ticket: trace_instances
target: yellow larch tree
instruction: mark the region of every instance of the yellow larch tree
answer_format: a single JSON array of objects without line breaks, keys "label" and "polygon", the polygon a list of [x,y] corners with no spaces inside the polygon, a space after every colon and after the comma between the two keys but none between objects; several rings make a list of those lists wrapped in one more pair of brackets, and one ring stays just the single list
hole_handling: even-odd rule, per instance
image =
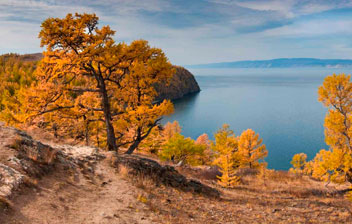
[{"label": "yellow larch tree", "polygon": [[[80,129],[82,133],[87,139],[102,145],[106,145],[109,150],[116,150],[120,146],[128,147],[128,153],[132,153],[158,123],[162,116],[172,112],[173,107],[171,101],[164,101],[158,104],[154,104],[155,91],[152,86],[156,83],[168,80],[174,74],[174,69],[160,49],[150,47],[146,41],[142,40],[133,41],[130,45],[123,43],[116,43],[113,38],[115,31],[111,30],[109,26],[98,27],[98,17],[94,14],[69,14],[64,18],[49,18],[42,23],[42,29],[39,35],[42,47],[47,47],[36,75],[37,81],[30,89],[23,94],[22,101],[22,112],[17,114],[19,120],[26,121],[40,118],[56,129],[70,129],[75,130]],[[104,133],[100,132],[102,128],[100,124],[104,124]]]},{"label": "yellow larch tree", "polygon": [[218,181],[221,186],[228,187],[233,187],[239,184],[239,177],[235,173],[240,164],[240,155],[238,152],[238,139],[235,135],[233,131],[229,129],[229,125],[224,124],[222,128],[215,133],[215,141],[212,142],[212,149],[215,153],[215,159],[213,162],[214,165],[218,166],[222,175],[218,177],[219,181]]},{"label": "yellow larch tree", "polygon": [[307,160],[307,155],[304,153],[298,153],[300,154],[295,154],[292,159],[291,163],[293,167],[294,168],[290,168],[290,172],[295,173],[303,173],[305,167],[307,163],[306,158]]},{"label": "yellow larch tree", "polygon": [[320,179],[324,181],[330,181],[338,183],[342,183],[348,180],[348,173],[351,167],[352,162],[352,158],[350,154],[346,154],[343,150],[334,149],[332,150],[321,150],[315,157],[312,162],[312,176],[315,178]]},{"label": "yellow larch tree", "polygon": [[132,153],[138,146],[151,132],[153,128],[157,126],[163,115],[169,114],[173,112],[173,106],[171,102],[167,100],[165,100],[159,104],[154,103],[157,93],[154,87],[155,84],[161,82],[165,82],[170,79],[175,70],[167,60],[167,59],[163,52],[159,49],[150,47],[147,41],[139,40],[131,43],[127,48],[125,54],[132,58],[131,64],[128,68],[129,73],[121,82],[121,88],[120,92],[125,106],[126,106],[126,112],[122,117],[128,124],[128,130],[131,134],[131,138],[126,141],[130,143],[127,153]]},{"label": "yellow larch tree", "polygon": [[352,182],[352,123],[352,84],[350,80],[350,75],[340,74],[338,75],[334,74],[325,78],[323,85],[319,87],[318,92],[319,98],[317,99],[325,105],[329,109],[326,115],[324,124],[325,130],[325,138],[326,144],[330,147],[328,151],[323,149],[315,156],[315,158],[305,164],[304,173],[311,175],[316,178],[326,181],[331,181],[340,183],[348,181],[348,182]]},{"label": "yellow larch tree", "polygon": [[140,149],[145,152],[153,153],[154,154],[158,154],[159,151],[162,150],[163,145],[167,143],[171,137],[172,138],[175,134],[180,134],[181,132],[181,127],[178,122],[176,120],[172,122],[168,122],[164,125],[159,125],[153,128],[153,129],[150,134],[145,140],[144,142],[139,149]]},{"label": "yellow larch tree", "polygon": [[333,75],[326,77],[322,86],[320,86],[318,91],[319,97],[319,101],[323,103],[329,110],[326,116],[324,125],[325,127],[325,141],[330,147],[330,151],[322,150],[314,160],[316,163],[313,167],[313,176],[319,176],[323,177],[328,176],[333,181],[340,182],[347,181],[352,182],[352,125],[352,84],[350,80],[350,75],[340,74],[339,75],[333,74]]},{"label": "yellow larch tree", "polygon": [[178,133],[179,135],[181,132],[181,127],[178,122],[176,120],[171,123],[172,122],[167,122],[164,126],[162,134],[166,142],[169,139],[174,135]]},{"label": "yellow larch tree", "polygon": [[196,144],[204,146],[205,149],[203,154],[205,154],[199,159],[203,161],[201,162],[206,165],[211,165],[212,162],[214,157],[214,153],[212,149],[211,148],[211,141],[209,140],[209,136],[205,133],[204,133],[197,138],[195,142]]},{"label": "yellow larch tree", "polygon": [[226,154],[228,155],[224,155],[218,158],[215,163],[220,167],[220,172],[223,174],[220,176],[218,176],[219,181],[218,182],[220,185],[227,188],[231,188],[239,184],[240,180],[240,177],[236,176],[236,169],[234,168],[235,162],[235,161],[231,154]]},{"label": "yellow larch tree", "polygon": [[248,129],[243,132],[239,138],[238,145],[238,151],[241,156],[241,162],[240,166],[242,167],[255,168],[259,168],[260,166],[260,160],[262,160],[266,157],[268,153],[264,144],[262,144],[262,139],[259,138],[259,134],[256,134],[253,130],[249,129]]}]

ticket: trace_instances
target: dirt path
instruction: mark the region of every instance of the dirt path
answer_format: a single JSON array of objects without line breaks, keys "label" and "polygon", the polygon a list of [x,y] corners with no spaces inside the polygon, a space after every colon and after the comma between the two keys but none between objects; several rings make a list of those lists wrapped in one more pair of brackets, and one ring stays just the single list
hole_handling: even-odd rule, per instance
[{"label": "dirt path", "polygon": [[43,178],[38,184],[38,189],[26,189],[13,200],[14,208],[2,217],[0,217],[0,223],[31,223],[39,224],[43,223],[58,224],[68,223],[73,224],[80,223],[84,224],[93,223],[117,223],[121,224],[144,223],[153,223],[154,215],[143,203],[137,200],[140,190],[134,187],[121,178],[109,164],[107,160],[103,160],[97,164],[94,174],[85,172],[79,172],[75,175],[68,175],[66,170],[53,173]]}]

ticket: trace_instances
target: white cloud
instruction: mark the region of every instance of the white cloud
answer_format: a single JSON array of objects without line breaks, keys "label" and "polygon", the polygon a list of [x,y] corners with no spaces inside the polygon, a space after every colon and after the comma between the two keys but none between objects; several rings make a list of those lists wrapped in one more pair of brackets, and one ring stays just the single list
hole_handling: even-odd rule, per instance
[{"label": "white cloud", "polygon": [[280,0],[272,0],[270,1],[237,1],[236,4],[242,7],[260,11],[275,11],[280,13],[284,16],[290,18],[294,17],[294,12],[293,14],[292,9],[293,7],[295,2],[292,0],[288,0],[284,1]]},{"label": "white cloud", "polygon": [[228,5],[235,5],[253,10],[260,11],[270,11],[277,12],[284,16],[288,18],[293,18],[298,16],[316,13],[322,12],[333,9],[338,9],[346,7],[352,7],[352,1],[346,0],[338,0],[334,1],[326,0],[208,0],[211,2]]},{"label": "white cloud", "polygon": [[325,0],[309,0],[311,1],[306,0],[305,2],[304,0],[304,4],[299,4],[297,11],[302,15],[311,14],[322,12],[334,9],[339,9],[343,8],[350,7],[352,6],[352,1],[348,0],[337,0],[333,1]]},{"label": "white cloud", "polygon": [[335,34],[352,34],[352,30],[346,29],[348,27],[352,27],[352,20],[332,20],[327,19],[323,20],[315,20],[302,22],[289,25],[264,31],[263,34],[267,36],[284,36],[293,38],[298,37],[311,37],[324,35]]}]

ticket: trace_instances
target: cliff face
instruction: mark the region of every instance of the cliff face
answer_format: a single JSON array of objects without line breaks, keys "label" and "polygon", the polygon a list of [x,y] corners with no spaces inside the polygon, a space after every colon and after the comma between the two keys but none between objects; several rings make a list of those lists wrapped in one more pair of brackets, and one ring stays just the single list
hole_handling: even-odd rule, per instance
[{"label": "cliff face", "polygon": [[179,99],[189,94],[199,92],[200,88],[192,73],[191,73],[186,69],[182,67],[175,66],[176,70],[176,72],[169,82],[170,83],[161,83],[155,86],[156,90],[159,94],[157,98],[158,102],[159,101],[166,99],[174,100]]}]

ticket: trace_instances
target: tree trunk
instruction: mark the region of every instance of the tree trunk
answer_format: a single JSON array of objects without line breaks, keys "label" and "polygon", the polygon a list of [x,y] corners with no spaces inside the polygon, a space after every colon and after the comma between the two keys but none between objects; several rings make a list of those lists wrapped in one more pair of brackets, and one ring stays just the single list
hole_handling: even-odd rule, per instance
[{"label": "tree trunk", "polygon": [[104,113],[106,125],[107,136],[107,140],[108,150],[111,151],[117,151],[117,148],[115,135],[114,128],[111,122],[111,118],[110,109],[106,109],[110,107],[108,106],[109,107],[104,106]]},{"label": "tree trunk", "polygon": [[111,121],[111,110],[108,95],[106,88],[105,83],[102,77],[100,77],[99,81],[99,85],[101,92],[102,102],[104,115],[106,126],[107,136],[107,140],[108,150],[111,151],[116,151],[119,149],[117,149],[115,133],[114,128]]},{"label": "tree trunk", "polygon": [[137,136],[133,143],[125,153],[126,154],[132,154],[134,151],[145,138],[148,137],[148,136],[151,132],[152,128],[155,127],[156,122],[153,126],[151,126],[145,135],[142,135],[142,129],[140,126],[137,130]]},{"label": "tree trunk", "polygon": [[98,128],[96,136],[96,139],[98,148],[100,148],[100,144],[99,133],[100,133],[99,130],[101,129]]},{"label": "tree trunk", "polygon": [[134,141],[133,143],[125,153],[126,154],[132,154],[136,148],[137,148],[141,141],[139,140]]},{"label": "tree trunk", "polygon": [[349,171],[347,171],[346,176],[346,180],[350,183],[352,183],[352,169],[349,169]]},{"label": "tree trunk", "polygon": [[89,146],[89,125],[88,127],[89,123],[87,121],[85,129],[85,134],[86,146]]}]

